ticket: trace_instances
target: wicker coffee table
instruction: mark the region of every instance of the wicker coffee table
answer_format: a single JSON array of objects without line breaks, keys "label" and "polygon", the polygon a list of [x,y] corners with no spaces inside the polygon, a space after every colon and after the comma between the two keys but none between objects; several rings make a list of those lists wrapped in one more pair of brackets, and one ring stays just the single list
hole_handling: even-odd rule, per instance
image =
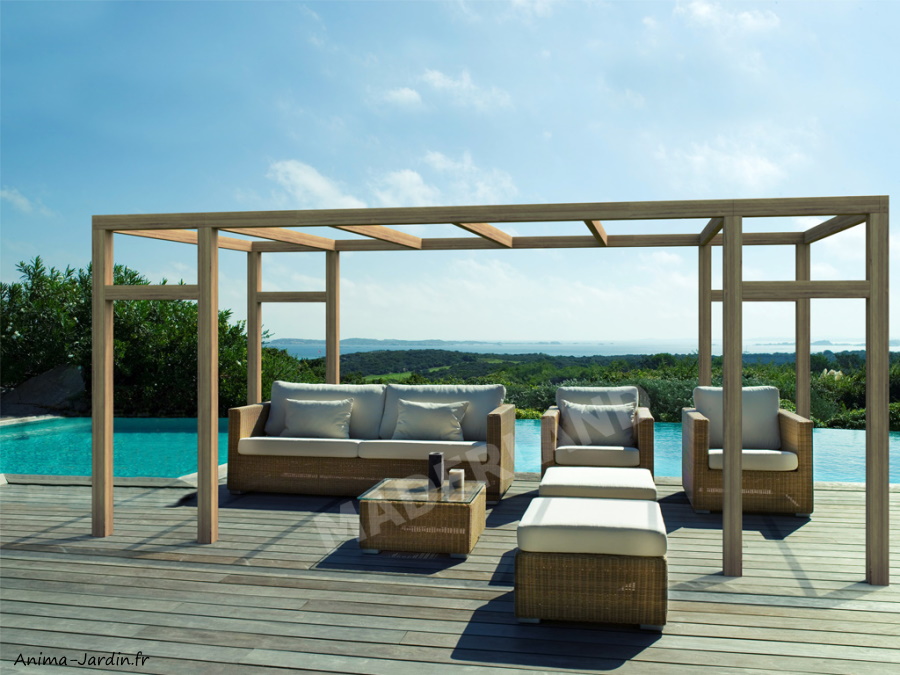
[{"label": "wicker coffee table", "polygon": [[456,557],[466,557],[473,549],[485,525],[486,483],[466,480],[463,489],[452,489],[446,486],[439,490],[429,490],[427,479],[401,479],[389,478],[382,481],[360,496],[360,526],[359,543],[364,552],[376,553],[382,550],[443,553]]}]

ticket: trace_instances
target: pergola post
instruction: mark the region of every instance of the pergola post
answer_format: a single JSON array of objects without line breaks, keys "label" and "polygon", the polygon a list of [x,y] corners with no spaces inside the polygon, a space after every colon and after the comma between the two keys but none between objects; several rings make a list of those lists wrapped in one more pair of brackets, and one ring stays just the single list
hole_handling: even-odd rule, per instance
[{"label": "pergola post", "polygon": [[262,304],[258,297],[262,289],[262,252],[250,251],[247,258],[247,404],[254,404],[262,402]]},{"label": "pergola post", "polygon": [[340,270],[339,251],[326,251],[326,383],[340,384]]},{"label": "pergola post", "polygon": [[202,544],[210,544],[218,540],[218,243],[218,230],[211,228],[200,228],[198,244],[198,399],[198,541]]},{"label": "pergola post", "polygon": [[113,425],[114,417],[113,394],[114,351],[114,302],[107,298],[107,286],[113,284],[114,259],[113,254],[113,234],[111,230],[93,229],[92,234],[92,536],[103,537],[112,535],[114,527],[113,504]]},{"label": "pergola post", "polygon": [[890,585],[889,554],[889,338],[888,265],[889,235],[886,196],[883,211],[869,214],[866,226],[866,275],[871,285],[870,294],[866,302],[866,323],[867,333],[866,356],[866,581],[874,585]]},{"label": "pergola post", "polygon": [[724,458],[723,475],[723,572],[725,576],[742,576],[742,340],[742,220],[740,216],[725,216],[723,243],[723,415],[724,434],[723,453]]},{"label": "pergola post", "polygon": [[[795,300],[795,398],[796,412],[802,417],[809,419],[811,414],[811,372],[810,367],[811,321],[810,302],[808,298]],[[795,277],[797,281],[810,281],[810,244],[797,244],[795,248]]]},{"label": "pergola post", "polygon": [[699,320],[698,343],[698,377],[700,386],[709,386],[712,382],[712,280],[711,275],[712,245],[708,243],[699,247],[698,252],[699,261],[698,290],[699,303],[698,312]]}]

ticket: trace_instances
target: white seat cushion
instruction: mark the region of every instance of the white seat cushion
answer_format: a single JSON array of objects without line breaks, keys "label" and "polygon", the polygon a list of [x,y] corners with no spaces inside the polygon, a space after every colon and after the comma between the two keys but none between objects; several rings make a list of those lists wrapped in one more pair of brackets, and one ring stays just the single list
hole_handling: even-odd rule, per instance
[{"label": "white seat cushion", "polygon": [[238,454],[247,455],[322,457],[357,458],[360,441],[352,439],[306,438],[276,437],[248,437],[238,440]]},{"label": "white seat cushion", "polygon": [[578,553],[654,557],[665,556],[667,549],[666,529],[658,503],[653,501],[556,497],[552,498],[539,497],[532,500],[517,529],[518,549],[533,552]]},{"label": "white seat cushion", "polygon": [[398,413],[398,403],[400,399],[417,402],[452,403],[467,401],[468,405],[461,422],[464,439],[468,441],[487,441],[487,415],[502,404],[506,391],[503,385],[406,385],[388,384],[385,391],[384,415],[380,427],[380,436],[374,436],[369,438],[391,439],[395,431]]},{"label": "white seat cushion", "polygon": [[541,497],[572,497],[630,499],[657,501],[657,491],[652,475],[648,469],[638,468],[563,467],[549,467],[540,482],[539,493]]},{"label": "white seat cushion", "polygon": [[443,452],[445,461],[465,461],[475,463],[485,463],[488,458],[486,442],[474,441],[433,441],[399,440],[389,439],[385,440],[371,440],[361,441],[359,447],[359,457],[371,459],[400,459],[427,460],[430,453],[435,452]]},{"label": "white seat cushion", "polygon": [[621,467],[637,467],[640,463],[640,454],[637,448],[621,446],[564,445],[557,447],[555,455],[556,463],[561,465],[578,466]]},{"label": "white seat cushion", "polygon": [[272,386],[270,411],[265,428],[267,436],[280,436],[286,427],[284,400],[289,399],[300,401],[338,401],[353,398],[349,426],[350,439],[377,439],[384,410],[385,392],[385,385],[345,385],[294,383],[275,381]]},{"label": "white seat cushion", "polygon": [[[781,448],[781,443],[778,413],[780,401],[778,389],[770,386],[742,387],[742,447],[777,450]],[[694,389],[693,398],[697,411],[709,420],[709,443],[711,448],[722,448],[724,441],[723,410],[723,388],[703,386]]]},{"label": "white seat cushion", "polygon": [[[742,449],[742,469],[749,471],[795,471],[798,467],[798,458],[795,453],[788,451],[760,449]],[[709,449],[708,468],[715,470],[723,470],[723,449]]]}]

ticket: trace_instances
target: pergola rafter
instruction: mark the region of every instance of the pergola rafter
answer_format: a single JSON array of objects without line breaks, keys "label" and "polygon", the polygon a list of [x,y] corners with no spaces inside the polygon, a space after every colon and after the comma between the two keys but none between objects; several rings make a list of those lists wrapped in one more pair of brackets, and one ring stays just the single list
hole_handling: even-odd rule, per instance
[{"label": "pergola rafter", "polygon": [[[744,301],[795,302],[797,409],[802,416],[810,416],[810,298],[861,298],[866,300],[867,374],[866,475],[866,580],[873,585],[889,584],[888,473],[888,242],[888,196],[837,197],[435,207],[93,216],[93,230],[93,535],[106,536],[113,532],[112,425],[113,301],[136,299],[196,299],[198,303],[198,541],[209,544],[218,538],[217,358],[218,250],[223,247],[248,253],[248,402],[261,401],[262,304],[268,302],[324,302],[326,306],[326,380],[339,383],[340,253],[346,251],[512,250],[573,248],[696,247],[699,254],[699,384],[711,384],[712,302],[723,302],[725,425],[723,520],[723,572],[736,577],[742,573],[741,422],[742,347],[742,305]],[[198,251],[197,285],[117,286],[112,279],[114,232],[197,245]],[[816,282],[810,279],[810,244],[862,223],[866,228],[866,280]],[[326,252],[325,291],[262,291],[262,254],[268,252]],[[748,245],[794,245],[796,265],[795,281],[742,281],[742,248]],[[708,221],[699,234],[608,234],[601,221],[704,219]],[[587,225],[591,236],[513,236],[491,223],[579,221]],[[803,232],[743,233],[743,222],[746,218],[826,216],[830,219]],[[453,224],[479,236],[475,237],[437,238],[416,237],[386,226]],[[329,227],[362,235],[368,239],[330,239],[288,228]],[[711,260],[712,246],[723,247],[723,288],[712,289]],[[219,231],[236,233],[259,240],[221,237]]]}]

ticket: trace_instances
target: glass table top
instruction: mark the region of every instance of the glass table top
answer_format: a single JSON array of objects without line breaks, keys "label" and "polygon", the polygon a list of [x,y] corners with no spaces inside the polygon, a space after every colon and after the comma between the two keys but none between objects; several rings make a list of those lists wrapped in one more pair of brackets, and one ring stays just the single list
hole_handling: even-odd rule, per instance
[{"label": "glass table top", "polygon": [[389,478],[381,481],[359,497],[359,501],[395,501],[453,503],[471,503],[479,493],[486,486],[485,482],[466,480],[462,489],[453,489],[446,480],[441,489],[430,489],[427,478]]}]

